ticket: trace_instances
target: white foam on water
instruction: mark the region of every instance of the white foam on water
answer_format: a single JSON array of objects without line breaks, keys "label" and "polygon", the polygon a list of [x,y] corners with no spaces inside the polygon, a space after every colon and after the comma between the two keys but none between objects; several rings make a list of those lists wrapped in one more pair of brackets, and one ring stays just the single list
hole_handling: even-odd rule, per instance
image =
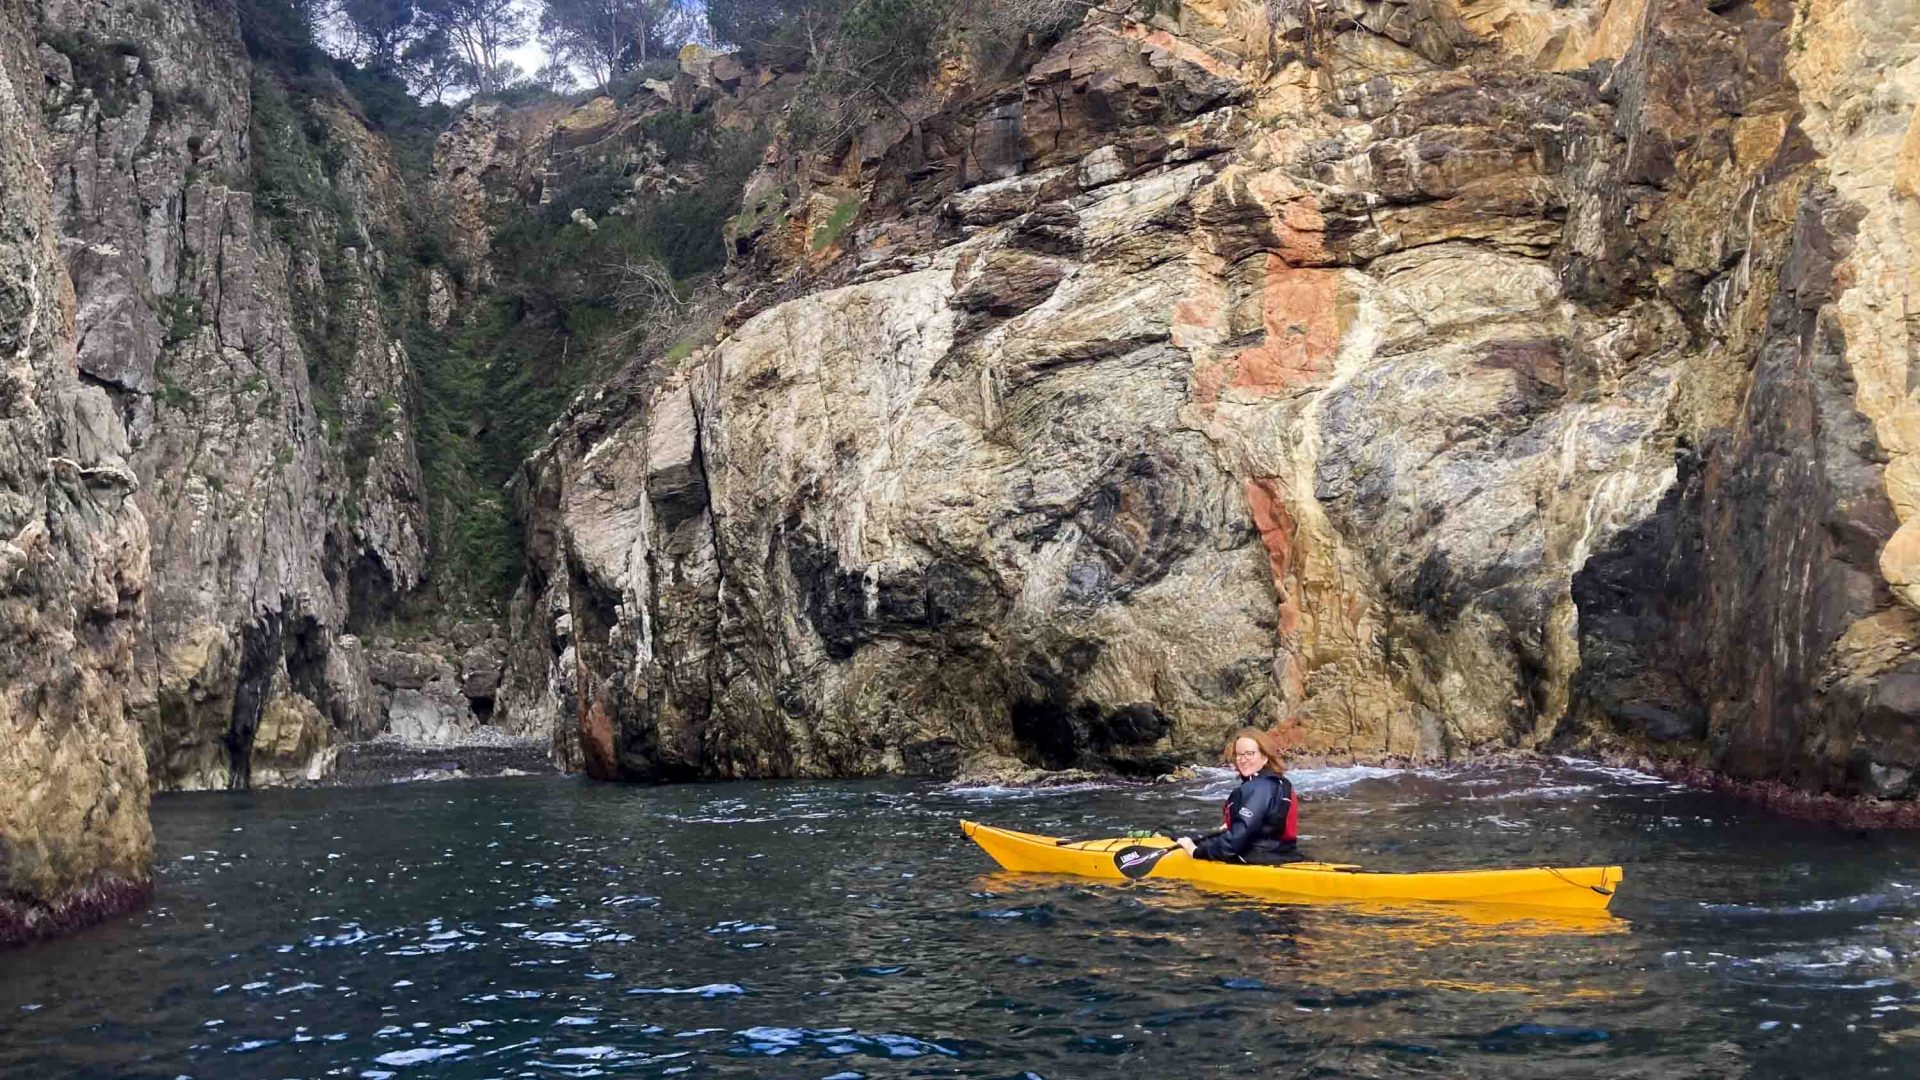
[{"label": "white foam on water", "polygon": [[1684,791],[1685,785],[1658,776],[1622,766],[1609,765],[1596,761],[1564,755],[1556,755],[1552,759],[1567,767],[1585,773],[1599,775],[1617,782],[1639,786],[1659,786]]},{"label": "white foam on water", "polygon": [[377,1064],[393,1066],[409,1066],[428,1062],[451,1056],[473,1049],[472,1044],[459,1044],[448,1047],[425,1047],[402,1051],[397,1051],[380,1055],[374,1059]]},{"label": "white foam on water", "polygon": [[717,983],[685,988],[666,987],[648,988],[631,988],[626,992],[630,995],[695,995],[705,998],[712,998],[726,996],[744,995],[747,991],[738,984],[728,983]]},{"label": "white foam on water", "polygon": [[[1361,781],[1410,775],[1410,770],[1370,766],[1290,768],[1286,775],[1297,790],[1306,795],[1326,795],[1344,791]],[[1195,769],[1203,785],[1197,790],[1191,791],[1188,797],[1210,801],[1217,801],[1226,797],[1241,781],[1235,771],[1224,767],[1203,767]]]},{"label": "white foam on water", "polygon": [[1524,799],[1528,798],[1551,799],[1570,798],[1587,794],[1596,790],[1595,786],[1574,784],[1523,788],[1512,791],[1470,795],[1466,797],[1470,800]]},{"label": "white foam on water", "polygon": [[1351,766],[1336,768],[1310,768],[1289,770],[1288,775],[1297,789],[1310,794],[1344,790],[1363,780],[1388,778],[1405,774],[1407,770],[1368,766]]},{"label": "white foam on water", "polygon": [[1855,912],[1862,913],[1876,912],[1909,903],[1910,897],[1896,895],[1902,888],[1896,884],[1893,892],[1875,892],[1828,899],[1819,899],[1786,904],[1766,905],[1702,902],[1699,907],[1714,914],[1745,916],[1789,916]]},{"label": "white foam on water", "polygon": [[934,1054],[956,1057],[956,1051],[935,1042],[897,1033],[865,1033],[850,1027],[813,1028],[788,1028],[758,1026],[735,1032],[753,1053],[766,1056],[777,1056],[810,1044],[826,1054],[837,1056],[863,1052],[879,1054],[894,1058],[911,1058]]},{"label": "white foam on water", "polygon": [[1003,785],[954,785],[943,788],[944,793],[959,796],[973,802],[1014,801],[1053,797],[1083,792],[1140,786],[1119,781],[1101,782],[1089,781],[1038,787],[1023,787]]},{"label": "white foam on water", "polygon": [[[1901,984],[1902,956],[1885,946],[1844,943],[1829,943],[1753,957],[1740,957],[1712,951],[1697,959],[1689,950],[1667,953],[1665,958],[1699,970],[1714,971],[1735,982],[1751,986],[1789,988],[1806,991],[1851,991],[1883,989]],[[1882,995],[1878,1002],[1897,1001],[1894,997]]]}]

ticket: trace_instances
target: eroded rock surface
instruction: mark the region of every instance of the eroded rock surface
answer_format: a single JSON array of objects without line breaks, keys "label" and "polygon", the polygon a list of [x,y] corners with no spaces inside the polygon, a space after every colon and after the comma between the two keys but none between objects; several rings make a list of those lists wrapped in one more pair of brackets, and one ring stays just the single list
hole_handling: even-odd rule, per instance
[{"label": "eroded rock surface", "polygon": [[490,635],[492,628],[479,624],[462,624],[454,628],[447,641],[424,640],[406,643],[378,640],[369,652],[369,670],[387,720],[387,734],[406,743],[426,745],[456,745],[477,737],[494,717],[495,703],[505,659],[505,643]]},{"label": "eroded rock surface", "polygon": [[770,168],[736,235],[747,298],[715,345],[584,401],[528,474],[533,570],[515,617],[532,641],[508,669],[518,700],[557,711],[587,769],[619,777],[951,772],[976,753],[1147,773],[1210,750],[1237,723],[1272,725],[1303,750],[1421,757],[1544,744],[1624,747],[1840,793],[1914,795],[1920,682],[1909,544],[1916,162],[1915,13],[1857,0],[1700,6],[1660,0],[1482,5],[1189,0],[1175,17],[1089,19],[1011,85],[963,88],[909,131],[859,138],[834,161]]},{"label": "eroded rock surface", "polygon": [[39,76],[29,27],[14,6],[0,7],[0,945],[82,925],[141,901],[150,888],[152,839],[147,817],[148,785],[138,726],[126,700],[150,581],[146,519],[133,496],[138,482],[108,396],[76,372],[74,288],[58,256],[60,235],[40,154],[44,146],[38,106]]},{"label": "eroded rock surface", "polygon": [[426,552],[422,486],[408,418],[415,375],[378,295],[382,254],[370,237],[397,215],[397,180],[384,148],[346,109],[317,107],[332,154],[324,184],[337,193],[339,212],[321,215],[284,205],[286,192],[254,192],[253,160],[289,151],[302,137],[271,75],[251,67],[234,10],[217,6],[47,0],[35,7],[39,44],[31,102],[50,130],[43,152],[75,294],[78,373],[105,405],[99,426],[123,442],[134,499],[149,524],[152,578],[128,692],[142,724],[154,784],[161,789],[241,786],[312,778],[326,772],[336,741],[372,735],[382,723],[348,624],[375,618],[422,579]]}]

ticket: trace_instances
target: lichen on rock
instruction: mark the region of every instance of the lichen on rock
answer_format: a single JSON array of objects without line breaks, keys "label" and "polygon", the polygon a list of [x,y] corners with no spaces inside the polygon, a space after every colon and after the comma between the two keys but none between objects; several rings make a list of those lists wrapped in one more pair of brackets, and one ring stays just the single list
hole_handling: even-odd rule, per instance
[{"label": "lichen on rock", "polygon": [[75,370],[75,303],[72,283],[59,258],[59,231],[40,154],[46,137],[37,106],[40,72],[20,11],[0,7],[0,794],[0,945],[68,930],[125,910],[149,895],[152,858],[146,765],[127,698],[150,580],[148,521],[137,504],[125,440],[101,389],[83,382]]},{"label": "lichen on rock", "polygon": [[[1270,725],[1302,751],[1420,758],[1506,747],[1626,747],[1820,790],[1899,797],[1915,794],[1903,671],[1915,657],[1906,544],[1901,331],[1888,320],[1911,291],[1911,78],[1891,47],[1912,26],[1849,23],[1844,4],[1511,3],[1469,12],[1448,4],[1220,2],[1135,18],[1096,13],[1012,79],[915,106],[911,131],[888,119],[823,155],[767,168],[734,237],[743,302],[718,342],[666,364],[641,399],[579,413],[535,462],[534,635],[508,675],[546,685],[596,775],[643,777],[953,771],[970,753],[1145,773],[1203,752],[1237,723]],[[775,173],[800,186],[771,230]]]}]

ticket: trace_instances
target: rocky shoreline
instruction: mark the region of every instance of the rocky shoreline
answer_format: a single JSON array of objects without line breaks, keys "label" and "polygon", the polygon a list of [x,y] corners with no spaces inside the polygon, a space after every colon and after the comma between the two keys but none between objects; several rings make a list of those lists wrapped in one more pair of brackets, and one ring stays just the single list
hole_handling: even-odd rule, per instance
[{"label": "rocky shoreline", "polygon": [[552,762],[550,745],[546,740],[503,737],[489,741],[454,744],[429,744],[385,737],[344,747],[332,775],[320,786],[349,787],[418,781],[526,775],[557,775],[562,771]]},{"label": "rocky shoreline", "polygon": [[[1610,767],[1636,771],[1697,790],[1726,795],[1788,818],[1849,829],[1920,829],[1920,804],[1867,797],[1852,797],[1804,791],[1777,780],[1744,779],[1686,763],[1663,761],[1643,754],[1590,748],[1570,756]],[[1087,783],[1145,785],[1178,782],[1196,777],[1195,770],[1208,762],[1186,764],[1170,773],[1147,780],[1114,772],[1097,772],[1081,769],[1045,770],[1010,759],[988,758],[970,760],[947,786],[955,788],[998,787],[1041,790]],[[1570,755],[1523,749],[1512,749],[1454,759],[1428,759],[1400,755],[1304,754],[1289,759],[1289,769],[1371,767],[1408,770],[1437,766],[1492,766],[1542,764],[1563,761]]]},{"label": "rocky shoreline", "polygon": [[[347,787],[446,779],[561,774],[544,742],[503,738],[493,743],[435,746],[385,738],[344,747],[336,771],[320,786]],[[1574,755],[1606,766],[1634,770],[1698,790],[1727,795],[1793,819],[1853,829],[1920,829],[1920,804],[1807,792],[1778,781],[1742,779],[1688,764],[1661,761],[1641,754],[1607,751]],[[1087,784],[1129,784],[1141,787],[1196,779],[1198,768],[1217,763],[1195,761],[1153,778],[1076,768],[1050,770],[1009,758],[988,755],[969,760],[943,787],[959,789],[989,787],[1041,790]],[[1565,755],[1516,748],[1453,760],[1416,758],[1398,755],[1309,754],[1291,758],[1290,769],[1369,767],[1409,770],[1433,766],[1492,766],[1542,764],[1561,761]]]},{"label": "rocky shoreline", "polygon": [[1724,794],[1758,805],[1771,812],[1795,819],[1854,829],[1920,829],[1920,804],[1859,796],[1843,796],[1794,788],[1781,781],[1742,779],[1687,763],[1661,761],[1639,755],[1608,754],[1595,758],[1606,763],[1643,771],[1700,790]]},{"label": "rocky shoreline", "polygon": [[16,945],[60,936],[138,909],[150,901],[154,886],[150,879],[135,880],[113,875],[100,875],[93,880],[40,903],[26,903],[0,896],[0,946]]},{"label": "rocky shoreline", "polygon": [[[574,771],[615,780],[907,776],[1034,787],[1165,776],[1243,723],[1280,728],[1302,763],[1476,761],[1479,747],[1575,751],[1844,827],[1920,827],[1920,345],[1920,67],[1908,62],[1920,21],[1899,5],[1502,0],[1491,8],[1388,0],[1104,4],[999,59],[954,55],[913,96],[817,146],[777,120],[808,76],[690,49],[672,76],[592,100],[470,105],[426,146],[391,143],[346,86],[259,40],[257,18],[298,6],[35,0],[0,5],[0,738],[0,940],[134,904],[152,867],[150,793]],[[462,387],[569,370],[588,338],[496,335],[490,314],[523,254],[572,250],[698,191],[718,160],[670,154],[692,127],[767,141],[749,177],[682,221],[725,250],[696,280],[722,314],[622,350],[623,372],[509,418]],[[459,464],[438,436],[511,429],[512,483]]]}]

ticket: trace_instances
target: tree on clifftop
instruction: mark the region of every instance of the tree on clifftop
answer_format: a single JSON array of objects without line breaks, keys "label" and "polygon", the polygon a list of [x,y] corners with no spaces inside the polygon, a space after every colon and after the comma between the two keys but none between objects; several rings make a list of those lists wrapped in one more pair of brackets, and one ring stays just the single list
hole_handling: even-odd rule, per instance
[{"label": "tree on clifftop", "polygon": [[330,51],[374,73],[403,80],[414,96],[437,101],[456,89],[497,90],[504,82],[499,52],[525,40],[525,18],[509,0],[314,0],[312,17]]},{"label": "tree on clifftop", "polygon": [[513,67],[505,58],[504,53],[528,41],[527,19],[516,0],[416,0],[418,16],[429,36],[441,34],[464,64],[470,85],[480,94],[496,93],[505,88],[513,73]]},{"label": "tree on clifftop", "polygon": [[[894,113],[909,126],[909,143],[918,148],[921,111],[908,100],[928,82],[943,55],[970,55],[989,65],[1045,47],[1094,10],[1106,10],[1092,0],[707,0],[707,17],[715,39],[752,53],[764,67],[807,71],[806,83],[787,111],[786,133],[799,144],[820,147],[841,143],[875,109]],[[1110,0],[1122,8],[1136,0]]]},{"label": "tree on clifftop", "polygon": [[774,66],[795,67],[816,62],[828,48],[829,38],[850,0],[708,0],[706,7],[708,22],[716,39],[754,54],[763,62]]},{"label": "tree on clifftop", "polygon": [[698,17],[684,0],[541,0],[540,34],[551,56],[586,76],[604,91],[620,75],[663,55],[692,37]]},{"label": "tree on clifftop", "polygon": [[415,0],[338,0],[339,28],[349,40],[354,60],[366,65],[392,71],[400,70],[403,52],[417,35],[416,23],[417,13]]}]

